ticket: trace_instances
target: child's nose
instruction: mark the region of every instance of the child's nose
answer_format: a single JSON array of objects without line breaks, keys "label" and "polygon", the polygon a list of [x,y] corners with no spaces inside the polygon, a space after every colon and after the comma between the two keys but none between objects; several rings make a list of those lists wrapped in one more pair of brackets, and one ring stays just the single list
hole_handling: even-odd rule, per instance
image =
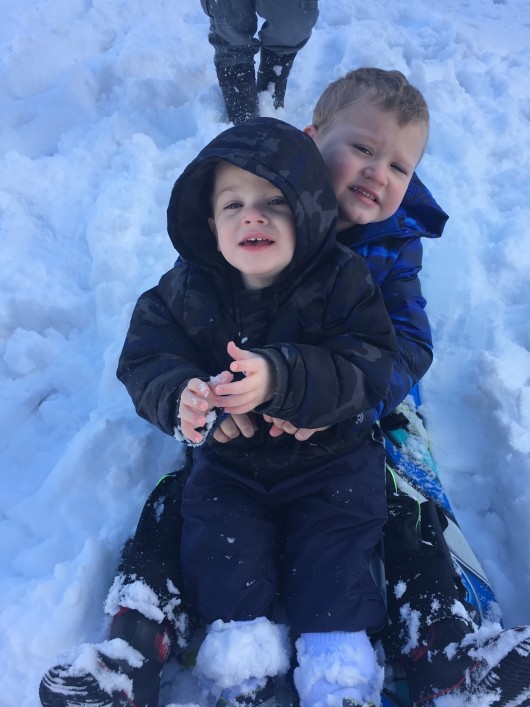
[{"label": "child's nose", "polygon": [[365,167],[365,176],[370,179],[379,184],[384,185],[387,180],[387,171],[385,166],[382,162],[374,161]]},{"label": "child's nose", "polygon": [[256,206],[250,205],[245,208],[243,216],[244,223],[262,223],[266,221],[266,216],[263,210]]}]

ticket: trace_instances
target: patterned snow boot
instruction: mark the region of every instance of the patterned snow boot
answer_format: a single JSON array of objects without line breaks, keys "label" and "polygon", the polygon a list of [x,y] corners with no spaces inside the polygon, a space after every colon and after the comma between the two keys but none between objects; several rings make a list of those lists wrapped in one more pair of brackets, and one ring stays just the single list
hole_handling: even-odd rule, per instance
[{"label": "patterned snow boot", "polygon": [[507,705],[521,707],[530,707],[530,626],[503,630],[494,635],[481,639],[481,632],[469,633],[469,629],[462,629],[466,636],[453,643],[456,621],[441,621],[432,625],[429,641],[419,647],[411,658],[406,661],[405,666],[412,702],[419,707],[433,707],[436,699],[445,695],[461,696],[463,706],[467,699],[487,695],[489,705],[500,707]]},{"label": "patterned snow boot", "polygon": [[69,656],[62,663],[51,668],[43,677],[39,687],[39,696],[43,707],[74,707],[78,705],[89,705],[93,707],[157,707],[162,669],[168,658],[171,646],[171,628],[148,619],[137,611],[123,609],[114,617],[109,640],[100,644],[85,644],[78,649],[75,655]]}]

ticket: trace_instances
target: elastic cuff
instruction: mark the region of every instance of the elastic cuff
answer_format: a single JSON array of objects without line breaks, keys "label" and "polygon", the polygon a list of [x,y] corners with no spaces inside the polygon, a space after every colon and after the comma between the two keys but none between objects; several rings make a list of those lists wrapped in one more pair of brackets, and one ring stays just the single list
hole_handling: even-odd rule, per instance
[{"label": "elastic cuff", "polygon": [[315,655],[319,655],[332,651],[338,647],[345,644],[349,644],[354,636],[366,632],[352,632],[335,631],[331,632],[323,632],[307,633],[301,634],[305,644],[305,650],[308,654]]}]

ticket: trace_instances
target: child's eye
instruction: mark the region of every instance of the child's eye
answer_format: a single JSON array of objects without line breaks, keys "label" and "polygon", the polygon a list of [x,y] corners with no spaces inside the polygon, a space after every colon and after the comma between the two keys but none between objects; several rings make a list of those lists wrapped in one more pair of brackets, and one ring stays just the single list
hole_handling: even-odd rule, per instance
[{"label": "child's eye", "polygon": [[370,155],[371,153],[371,151],[366,146],[357,144],[352,145],[353,148],[363,153],[364,154]]},{"label": "child's eye", "polygon": [[286,205],[287,201],[285,197],[281,196],[277,196],[272,198],[269,203],[273,206],[277,206]]},{"label": "child's eye", "polygon": [[227,209],[235,209],[240,208],[242,207],[242,203],[238,201],[234,201],[227,204],[222,208]]},{"label": "child's eye", "polygon": [[408,174],[407,170],[400,165],[396,163],[394,163],[391,165],[394,170],[397,171],[406,176],[408,176]]}]

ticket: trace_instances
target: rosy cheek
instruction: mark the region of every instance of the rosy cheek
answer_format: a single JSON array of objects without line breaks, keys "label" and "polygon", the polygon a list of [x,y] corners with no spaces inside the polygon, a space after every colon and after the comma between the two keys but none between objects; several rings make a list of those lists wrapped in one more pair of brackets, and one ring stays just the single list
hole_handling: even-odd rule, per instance
[{"label": "rosy cheek", "polygon": [[347,159],[341,158],[337,158],[334,163],[332,169],[334,173],[338,179],[343,179],[351,169],[351,163]]},{"label": "rosy cheek", "polygon": [[404,197],[406,192],[406,188],[399,188],[390,195],[389,204],[388,208],[391,209],[391,215],[396,212],[400,205]]},{"label": "rosy cheek", "polygon": [[402,199],[396,200],[385,200],[381,212],[382,220],[389,218],[394,214],[395,214],[399,207]]},{"label": "rosy cheek", "polygon": [[336,152],[328,152],[323,154],[324,159],[333,184],[342,178],[345,170],[345,164],[339,153],[338,155]]}]

